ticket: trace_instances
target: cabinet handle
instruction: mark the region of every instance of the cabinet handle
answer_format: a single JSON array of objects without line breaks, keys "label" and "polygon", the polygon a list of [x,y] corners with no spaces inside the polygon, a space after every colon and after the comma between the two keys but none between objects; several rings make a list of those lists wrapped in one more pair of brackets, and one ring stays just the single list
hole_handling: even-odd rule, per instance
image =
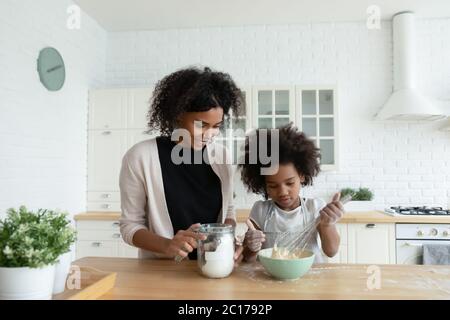
[{"label": "cabinet handle", "polygon": [[102,194],[102,197],[105,198],[111,198],[111,194],[106,193],[108,194]]},{"label": "cabinet handle", "polygon": [[111,133],[111,131],[105,131],[101,133],[104,135],[110,135]]},{"label": "cabinet handle", "polygon": [[94,247],[100,247],[101,245],[101,243],[99,242],[93,242],[92,245]]},{"label": "cabinet handle", "polygon": [[407,242],[403,245],[407,246],[416,247],[421,247],[424,245],[420,243],[411,243]]},{"label": "cabinet handle", "polygon": [[105,204],[101,206],[105,209],[110,209],[111,207],[111,205],[109,204]]},{"label": "cabinet handle", "polygon": [[366,228],[368,228],[372,229],[376,227],[376,225],[374,224],[366,224]]},{"label": "cabinet handle", "polygon": [[114,235],[113,233],[113,238],[117,239],[121,237],[121,235],[117,233],[115,233]]},{"label": "cabinet handle", "polygon": [[119,227],[120,225],[120,223],[119,222],[115,222],[111,225],[114,227]]}]

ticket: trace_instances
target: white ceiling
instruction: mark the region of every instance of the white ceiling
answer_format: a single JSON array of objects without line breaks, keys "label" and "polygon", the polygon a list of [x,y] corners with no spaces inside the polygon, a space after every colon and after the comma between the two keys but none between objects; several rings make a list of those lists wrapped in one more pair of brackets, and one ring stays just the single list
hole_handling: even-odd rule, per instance
[{"label": "white ceiling", "polygon": [[80,7],[108,31],[125,31],[182,28],[194,28],[212,26],[231,26],[281,24],[292,24],[310,22],[364,21],[367,17],[366,11],[369,5],[375,4],[379,6],[383,20],[390,19],[394,13],[406,10],[414,10],[418,18],[435,18],[450,17],[450,0],[304,0],[74,0]]}]

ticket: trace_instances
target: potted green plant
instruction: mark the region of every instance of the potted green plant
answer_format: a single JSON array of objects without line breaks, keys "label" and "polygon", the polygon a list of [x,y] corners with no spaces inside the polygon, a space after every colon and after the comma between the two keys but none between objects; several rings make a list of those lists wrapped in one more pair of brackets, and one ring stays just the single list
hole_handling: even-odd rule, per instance
[{"label": "potted green plant", "polygon": [[374,209],[373,201],[374,194],[369,188],[358,188],[360,189],[345,188],[341,190],[341,198],[347,195],[352,195],[352,200],[345,204],[344,207],[346,211],[369,211]]},{"label": "potted green plant", "polygon": [[75,231],[70,225],[70,221],[67,217],[67,213],[56,211],[40,209],[36,212],[29,211],[25,206],[21,206],[18,211],[12,208],[8,210],[6,218],[0,221],[0,299],[51,299],[53,291],[55,272],[55,266],[61,256],[69,251],[76,238]]}]

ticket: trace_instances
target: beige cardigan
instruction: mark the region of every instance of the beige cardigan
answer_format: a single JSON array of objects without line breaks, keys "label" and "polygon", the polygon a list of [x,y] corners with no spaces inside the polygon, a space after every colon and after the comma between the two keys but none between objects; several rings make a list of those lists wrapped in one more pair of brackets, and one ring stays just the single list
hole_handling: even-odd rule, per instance
[{"label": "beige cardigan", "polygon": [[[125,242],[133,246],[133,236],[139,229],[146,229],[166,238],[173,238],[174,232],[168,211],[166,202],[156,139],[152,138],[134,145],[123,157],[120,175],[121,214],[120,223],[120,231]],[[212,169],[220,179],[222,192],[222,207],[218,221],[223,223],[227,218],[236,219],[233,204],[233,167],[226,149],[220,143],[213,143],[207,146],[208,155]],[[140,249],[139,258],[163,258],[164,255]]]}]

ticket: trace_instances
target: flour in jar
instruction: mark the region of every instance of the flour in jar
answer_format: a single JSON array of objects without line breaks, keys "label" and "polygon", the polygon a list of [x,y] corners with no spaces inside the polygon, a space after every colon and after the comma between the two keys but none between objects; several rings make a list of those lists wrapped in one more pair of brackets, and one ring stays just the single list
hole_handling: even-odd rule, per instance
[{"label": "flour in jar", "polygon": [[221,278],[226,277],[233,271],[234,265],[234,243],[233,238],[229,237],[222,238],[220,243],[217,247],[215,251],[205,251],[205,260],[204,264],[201,268],[203,274],[208,277],[213,278]]}]

